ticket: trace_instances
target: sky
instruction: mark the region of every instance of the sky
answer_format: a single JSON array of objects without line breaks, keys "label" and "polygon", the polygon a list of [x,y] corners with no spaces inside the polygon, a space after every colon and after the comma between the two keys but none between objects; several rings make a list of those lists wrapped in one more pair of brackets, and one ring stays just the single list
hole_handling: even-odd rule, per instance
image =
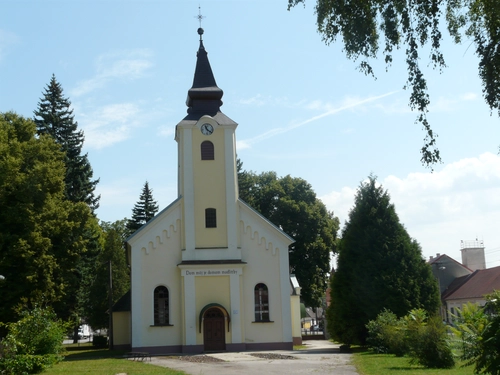
[{"label": "sky", "polygon": [[345,58],[340,40],[327,46],[316,29],[313,0],[287,11],[287,0],[142,1],[124,0],[0,0],[0,112],[12,111],[31,118],[53,73],[72,103],[75,118],[85,135],[84,149],[99,180],[96,191],[101,197],[97,217],[106,222],[129,217],[147,180],[161,209],[169,205],[177,196],[177,144],[174,139],[175,126],[186,116],[185,100],[192,83],[198,47],[199,6],[202,14],[203,40],[218,86],[224,90],[222,111],[239,124],[236,132],[238,157],[242,160],[244,169],[259,173],[268,171],[305,179],[327,207],[345,224],[359,185],[372,173],[389,194],[401,221],[411,236],[420,243],[424,258],[441,253],[461,261],[461,241],[484,241],[487,267],[500,266],[500,125],[498,116],[484,103],[473,45],[467,41],[457,46],[445,38],[443,48],[447,68],[441,73],[429,67],[426,50],[422,52],[421,65],[427,78],[431,103],[428,118],[435,133],[442,160],[432,171],[420,163],[420,152],[425,134],[408,105],[409,92],[405,90],[406,68],[403,51],[396,52],[392,66],[388,70],[382,61],[373,60],[376,80],[357,71],[357,63]]}]

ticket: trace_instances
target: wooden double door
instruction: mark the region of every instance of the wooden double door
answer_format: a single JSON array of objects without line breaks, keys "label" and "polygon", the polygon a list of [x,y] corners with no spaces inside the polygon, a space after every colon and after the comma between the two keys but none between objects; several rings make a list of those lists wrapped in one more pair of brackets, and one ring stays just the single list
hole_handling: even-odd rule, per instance
[{"label": "wooden double door", "polygon": [[225,323],[224,313],[220,309],[216,308],[209,308],[204,314],[203,319],[204,347],[204,351],[221,351],[226,350],[224,323]]}]

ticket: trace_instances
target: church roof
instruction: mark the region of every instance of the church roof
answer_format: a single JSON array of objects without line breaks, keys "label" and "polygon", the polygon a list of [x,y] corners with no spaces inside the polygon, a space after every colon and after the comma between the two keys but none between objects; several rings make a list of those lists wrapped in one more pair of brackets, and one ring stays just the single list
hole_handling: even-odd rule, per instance
[{"label": "church roof", "polygon": [[203,29],[199,27],[198,32],[200,36],[200,43],[197,55],[197,60],[192,88],[188,91],[188,95],[186,103],[188,107],[188,115],[184,120],[197,120],[203,115],[209,115],[213,117],[219,112],[222,105],[222,101],[223,91],[217,85],[208,58],[208,54],[204,47],[202,37],[203,33]]}]

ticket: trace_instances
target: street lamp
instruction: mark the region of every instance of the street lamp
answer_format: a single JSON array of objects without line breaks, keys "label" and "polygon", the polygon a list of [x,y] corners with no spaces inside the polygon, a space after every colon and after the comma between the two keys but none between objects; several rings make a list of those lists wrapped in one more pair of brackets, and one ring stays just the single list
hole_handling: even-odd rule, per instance
[{"label": "street lamp", "polygon": [[2,275],[0,275],[0,281],[6,280],[4,279],[6,278]]},{"label": "street lamp", "polygon": [[442,297],[441,284],[440,271],[445,269],[447,268],[441,264],[443,263],[437,263],[437,271],[438,287],[440,302],[440,314],[443,321],[446,321],[446,313],[447,311],[446,306],[444,310],[443,308],[443,302]]}]

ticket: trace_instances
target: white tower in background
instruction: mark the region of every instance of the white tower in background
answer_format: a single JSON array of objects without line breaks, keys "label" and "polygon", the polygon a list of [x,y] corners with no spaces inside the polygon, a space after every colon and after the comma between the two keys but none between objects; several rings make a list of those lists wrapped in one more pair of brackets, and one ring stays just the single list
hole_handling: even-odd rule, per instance
[{"label": "white tower in background", "polygon": [[461,242],[462,264],[474,271],[482,269],[486,269],[485,256],[485,249],[483,240],[479,240],[475,240],[467,241],[462,240]]}]

